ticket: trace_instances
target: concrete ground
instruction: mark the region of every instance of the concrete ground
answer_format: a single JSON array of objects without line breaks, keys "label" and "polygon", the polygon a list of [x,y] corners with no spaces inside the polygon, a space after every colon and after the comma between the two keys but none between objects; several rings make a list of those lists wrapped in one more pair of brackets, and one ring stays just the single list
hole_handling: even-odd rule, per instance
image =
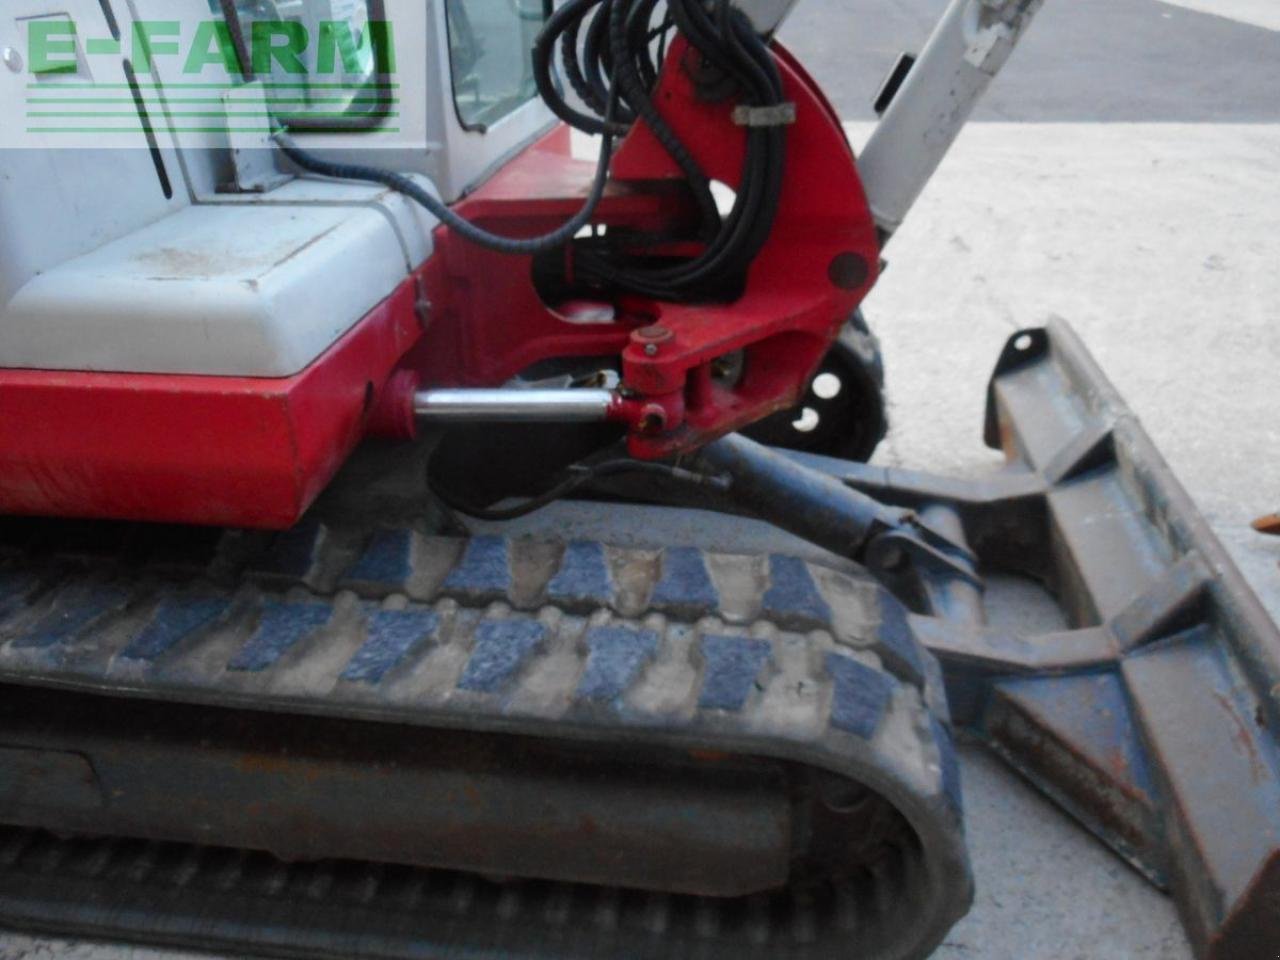
[{"label": "concrete ground", "polygon": [[[1280,508],[1280,80],[1280,35],[1275,0],[1050,0],[1039,24],[996,87],[977,124],[969,129],[887,254],[892,265],[866,307],[887,354],[893,430],[878,458],[884,463],[971,474],[997,462],[979,443],[984,384],[1002,342],[1013,330],[1061,315],[1077,327],[1147,428],[1273,615],[1280,619],[1280,539],[1267,540],[1248,529],[1249,519]],[[1172,905],[1074,823],[982,751],[969,747],[963,757],[970,840],[978,882],[976,908],[953,932],[934,960],[1182,960],[1191,956]],[[917,48],[944,0],[903,0],[849,5],[847,0],[804,0],[785,37],[809,64],[849,119],[855,144],[866,138],[870,95],[899,48]],[[175,957],[173,953],[9,935],[0,940],[0,960],[54,956],[87,960]],[[702,533],[749,550],[760,530],[736,527]],[[564,530],[563,516],[540,521]]]},{"label": "concrete ground", "polygon": [[[1280,126],[981,124],[970,128],[888,253],[892,267],[867,304],[867,314],[885,344],[894,427],[879,459],[886,463],[968,474],[988,468],[998,459],[979,445],[985,376],[1011,331],[1061,316],[1077,328],[1144,424],[1273,615],[1280,619],[1280,540],[1253,533],[1248,521],[1280,505],[1280,270],[1280,204],[1275,200],[1280,157]],[[994,762],[973,751],[965,756],[965,783],[978,884],[978,904],[937,955],[938,959],[1053,960],[1190,957],[1172,905]]]},{"label": "concrete ground", "polygon": [[[1039,20],[888,252],[891,267],[866,307],[885,347],[894,427],[878,458],[887,463],[967,473],[990,467],[996,457],[978,445],[984,378],[1008,333],[1059,315],[1076,327],[1140,418],[1274,617],[1280,620],[1280,541],[1253,533],[1249,520],[1280,507],[1280,125],[1280,5],[1264,0],[1048,0]],[[991,758],[973,748],[963,757],[971,844],[978,884],[976,908],[952,933],[934,960],[1132,960],[1191,956],[1172,904]],[[883,19],[837,0],[807,0],[784,37],[832,94],[858,145],[871,130],[870,96],[900,49],[917,50],[945,0],[890,0]]]},{"label": "concrete ground", "polygon": [[[891,268],[867,303],[867,314],[886,351],[893,430],[877,458],[890,464],[972,474],[997,462],[978,442],[986,377],[1004,339],[1014,330],[1063,316],[1076,327],[1140,418],[1274,617],[1280,620],[1280,541],[1253,533],[1249,520],[1280,507],[1280,70],[1280,5],[1268,0],[1048,0],[1038,21],[887,253]],[[978,883],[976,908],[953,932],[934,960],[1107,960],[1191,957],[1172,904],[991,758],[974,748],[963,756],[970,837]],[[833,0],[805,0],[783,34],[848,119],[855,146],[871,132],[871,93],[901,50],[918,50],[946,0],[893,0],[875,5]]]}]

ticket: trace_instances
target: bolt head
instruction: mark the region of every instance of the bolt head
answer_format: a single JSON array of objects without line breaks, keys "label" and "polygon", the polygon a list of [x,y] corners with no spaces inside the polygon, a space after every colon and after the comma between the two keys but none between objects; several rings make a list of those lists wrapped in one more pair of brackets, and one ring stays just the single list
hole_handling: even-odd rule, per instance
[{"label": "bolt head", "polygon": [[646,356],[652,357],[657,355],[658,351],[657,345],[651,343],[644,346],[644,352]]},{"label": "bolt head", "polygon": [[21,72],[24,66],[23,58],[17,49],[12,47],[5,47],[0,54],[0,58],[10,71],[16,73]]}]

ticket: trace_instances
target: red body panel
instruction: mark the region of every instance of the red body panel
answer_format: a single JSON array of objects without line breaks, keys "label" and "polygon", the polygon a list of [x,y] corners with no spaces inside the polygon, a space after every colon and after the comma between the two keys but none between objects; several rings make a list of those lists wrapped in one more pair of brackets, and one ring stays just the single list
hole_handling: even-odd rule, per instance
[{"label": "red body panel", "polygon": [[270,528],[290,527],[318,494],[364,434],[370,406],[392,370],[421,333],[414,309],[419,284],[413,277],[305,370],[291,378],[275,379],[10,370],[0,373],[0,513],[131,519]]},{"label": "red body panel", "polygon": [[[433,310],[429,336],[410,364],[426,384],[495,385],[548,357],[622,355],[625,386],[637,396],[630,451],[640,457],[660,457],[684,451],[796,403],[841,326],[873,286],[879,271],[879,244],[870,210],[843,127],[827,100],[785,50],[774,45],[787,96],[796,106],[796,122],[789,127],[785,177],[773,232],[751,268],[743,295],[729,304],[670,304],[629,297],[617,304],[617,323],[573,324],[542,302],[532,282],[533,258],[510,256],[481,248],[440,229],[428,281]],[[589,189],[594,163],[570,160],[563,129],[534,145],[458,206],[461,214],[495,232],[512,236],[535,236],[555,228],[579,209]],[[621,146],[612,165],[613,182],[594,222],[658,233],[691,217],[678,168],[643,123],[638,123]],[[746,149],[746,132],[732,121],[733,101],[707,102],[681,64],[688,45],[675,41],[652,99],[710,178],[738,187]],[[728,386],[711,377],[712,360],[743,350],[744,376]]]},{"label": "red body panel", "polygon": [[[775,48],[787,96],[796,106],[796,122],[788,128],[785,176],[775,228],[748,272],[744,293],[731,304],[669,304],[628,296],[616,302],[614,322],[573,322],[544,303],[534,285],[532,259],[493,252],[438,229],[435,256],[303,373],[280,379],[0,370],[0,513],[96,517],[277,528],[294,524],[365,434],[413,435],[412,394],[417,385],[498,386],[540,360],[562,357],[620,356],[627,397],[614,412],[631,426],[630,447],[637,457],[661,457],[686,450],[796,403],[841,326],[877,279],[879,251],[875,228],[847,140],[832,107],[785,50]],[[554,229],[579,210],[589,190],[595,163],[571,160],[563,126],[526,150],[457,207],[461,215],[498,234],[529,237]],[[615,157],[612,182],[594,223],[649,233],[678,231],[694,218],[678,169],[643,124],[636,124]],[[683,66],[685,43],[674,41],[653,99],[709,177],[737,187],[746,149],[746,132],[732,122],[732,101],[707,102]],[[738,380],[716,379],[712,361],[740,352],[745,361]]]}]

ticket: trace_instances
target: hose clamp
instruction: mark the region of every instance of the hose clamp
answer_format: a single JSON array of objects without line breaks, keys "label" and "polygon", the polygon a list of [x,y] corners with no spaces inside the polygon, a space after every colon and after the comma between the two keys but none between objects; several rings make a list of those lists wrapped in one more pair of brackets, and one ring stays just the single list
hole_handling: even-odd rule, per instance
[{"label": "hose clamp", "polygon": [[791,125],[796,122],[796,106],[794,102],[785,102],[774,105],[760,106],[737,105],[733,110],[732,119],[736,125],[751,128],[783,126]]}]

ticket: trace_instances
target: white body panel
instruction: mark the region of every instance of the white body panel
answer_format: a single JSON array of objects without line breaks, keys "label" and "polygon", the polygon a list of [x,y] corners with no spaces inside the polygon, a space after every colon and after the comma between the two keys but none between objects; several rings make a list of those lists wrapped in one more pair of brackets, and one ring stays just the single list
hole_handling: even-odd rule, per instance
[{"label": "white body panel", "polygon": [[194,205],[32,278],[6,306],[0,326],[0,353],[7,368],[120,371],[122,350],[127,349],[129,372],[268,377],[289,377],[305,368],[392,291],[428,253],[431,223],[399,195],[367,187],[295,181],[270,195],[271,200]]}]

